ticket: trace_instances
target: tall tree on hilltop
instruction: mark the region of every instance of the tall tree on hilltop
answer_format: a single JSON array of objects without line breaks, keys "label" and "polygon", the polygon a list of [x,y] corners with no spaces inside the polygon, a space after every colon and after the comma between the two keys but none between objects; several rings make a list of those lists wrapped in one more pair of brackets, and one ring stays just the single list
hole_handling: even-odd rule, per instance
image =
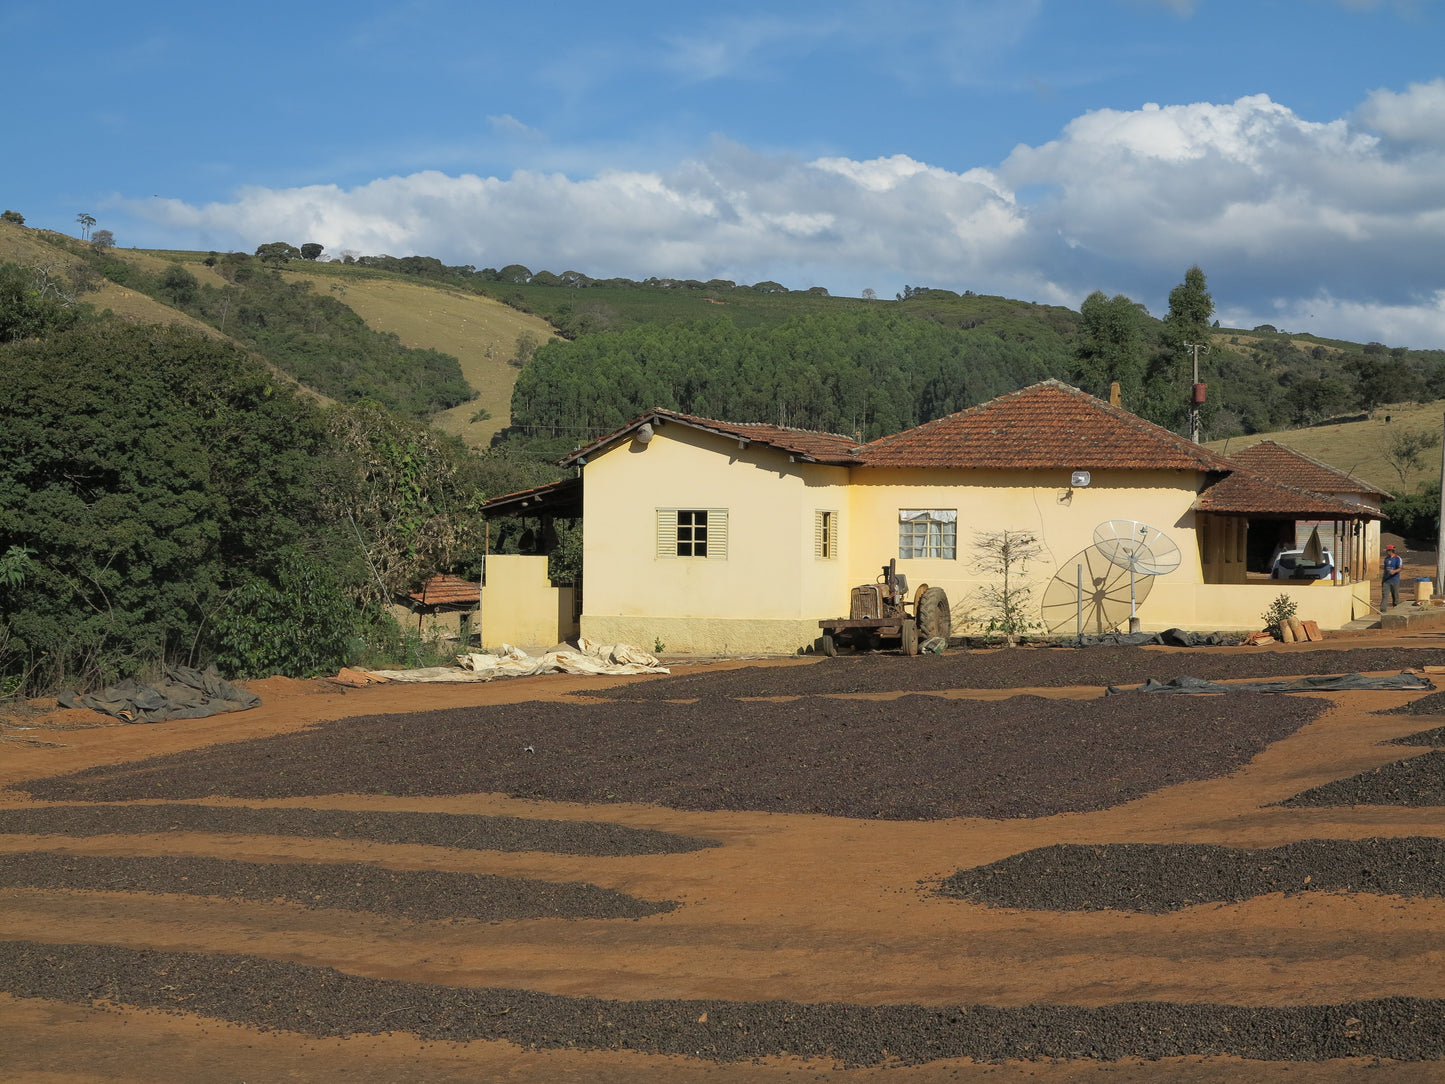
[{"label": "tall tree on hilltop", "polygon": [[1082,388],[1101,397],[1107,397],[1112,381],[1120,384],[1122,400],[1127,408],[1138,409],[1144,377],[1146,350],[1139,305],[1121,293],[1110,300],[1102,291],[1095,290],[1082,304],[1078,342],[1071,378]]},{"label": "tall tree on hilltop", "polygon": [[1192,368],[1192,352],[1188,344],[1204,344],[1210,342],[1210,323],[1214,308],[1204,272],[1196,265],[1189,268],[1182,283],[1169,293],[1169,310],[1163,321],[1158,351],[1150,363],[1145,382],[1143,414],[1151,420],[1177,431],[1187,424]]}]

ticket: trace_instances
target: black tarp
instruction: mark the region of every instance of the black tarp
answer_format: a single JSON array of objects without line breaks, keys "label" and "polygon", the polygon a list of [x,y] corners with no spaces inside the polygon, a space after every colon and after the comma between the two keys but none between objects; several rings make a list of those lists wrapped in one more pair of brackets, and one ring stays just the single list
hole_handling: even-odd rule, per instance
[{"label": "black tarp", "polygon": [[1220,683],[1192,677],[1177,677],[1166,683],[1151,678],[1142,685],[1132,688],[1107,687],[1106,696],[1131,692],[1177,694],[1250,692],[1274,693],[1352,691],[1362,690],[1427,691],[1435,689],[1433,682],[1417,674],[1402,672],[1397,675],[1370,677],[1355,673],[1345,675],[1304,677],[1292,680]]},{"label": "black tarp", "polygon": [[1052,646],[1075,648],[1105,646],[1167,646],[1178,647],[1233,646],[1243,642],[1243,638],[1235,634],[1220,632],[1196,633],[1176,628],[1172,628],[1161,632],[1118,633],[1114,632],[1096,635],[1084,635],[1062,641]]},{"label": "black tarp", "polygon": [[152,684],[143,684],[129,679],[95,693],[79,694],[69,690],[59,693],[59,705],[68,708],[87,708],[113,716],[127,722],[159,722],[174,719],[190,719],[249,709],[261,705],[261,697],[233,686],[220,677],[213,665],[204,672],[181,666],[165,667],[165,680]]}]

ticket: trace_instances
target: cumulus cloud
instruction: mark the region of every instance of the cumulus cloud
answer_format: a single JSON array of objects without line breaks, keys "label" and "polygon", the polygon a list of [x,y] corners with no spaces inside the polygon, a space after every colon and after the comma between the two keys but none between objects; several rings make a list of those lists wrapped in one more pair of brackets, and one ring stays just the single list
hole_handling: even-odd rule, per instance
[{"label": "cumulus cloud", "polygon": [[1373,91],[1356,114],[1358,121],[1391,141],[1403,144],[1419,144],[1445,148],[1445,78],[1438,78],[1426,84],[1411,84],[1405,93],[1396,93],[1387,89]]},{"label": "cumulus cloud", "polygon": [[1094,289],[1126,293],[1157,311],[1191,263],[1204,267],[1223,316],[1415,347],[1445,344],[1445,271],[1437,259],[1445,234],[1445,192],[1439,183],[1445,156],[1439,141],[1445,84],[1437,81],[1396,94],[1379,90],[1350,118],[1323,123],[1305,120],[1263,94],[1233,101],[1094,111],[1076,118],[1049,144],[1017,147],[1003,162],[955,172],[901,154],[868,160],[828,157],[807,161],[722,142],[666,171],[604,171],[589,177],[522,171],[505,178],[427,172],[383,178],[355,188],[245,189],[229,202],[193,207],[174,201],[136,201],[134,212],[192,236],[231,237],[240,249],[279,238],[320,241],[333,251],[434,255],[449,263],[501,266],[512,262],[602,276],[773,279],[797,288],[815,285],[855,294],[868,285],[889,294],[907,282],[1074,305]]}]

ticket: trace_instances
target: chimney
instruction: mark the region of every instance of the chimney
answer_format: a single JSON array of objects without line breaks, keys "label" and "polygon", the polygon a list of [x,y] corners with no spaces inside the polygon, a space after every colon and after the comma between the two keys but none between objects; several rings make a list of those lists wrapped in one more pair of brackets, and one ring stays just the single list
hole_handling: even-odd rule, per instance
[{"label": "chimney", "polygon": [[1112,406],[1121,407],[1121,389],[1119,381],[1112,381],[1110,388],[1109,401]]}]

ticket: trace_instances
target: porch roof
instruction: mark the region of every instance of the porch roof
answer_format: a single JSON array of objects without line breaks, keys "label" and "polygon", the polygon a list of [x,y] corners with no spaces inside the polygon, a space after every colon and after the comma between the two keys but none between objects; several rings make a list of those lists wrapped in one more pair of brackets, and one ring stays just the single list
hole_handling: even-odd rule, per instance
[{"label": "porch roof", "polygon": [[1247,470],[1238,469],[1206,486],[1192,506],[1195,511],[1235,515],[1249,515],[1328,520],[1383,519],[1384,515],[1369,506],[1274,482]]},{"label": "porch roof", "polygon": [[543,515],[567,518],[579,517],[582,513],[582,480],[579,476],[492,498],[482,504],[482,513],[489,518],[501,516],[539,516]]},{"label": "porch roof", "polygon": [[1263,440],[1227,457],[1230,461],[1285,485],[1317,493],[1351,493],[1382,500],[1389,499],[1391,494],[1286,445],[1270,440]]}]

